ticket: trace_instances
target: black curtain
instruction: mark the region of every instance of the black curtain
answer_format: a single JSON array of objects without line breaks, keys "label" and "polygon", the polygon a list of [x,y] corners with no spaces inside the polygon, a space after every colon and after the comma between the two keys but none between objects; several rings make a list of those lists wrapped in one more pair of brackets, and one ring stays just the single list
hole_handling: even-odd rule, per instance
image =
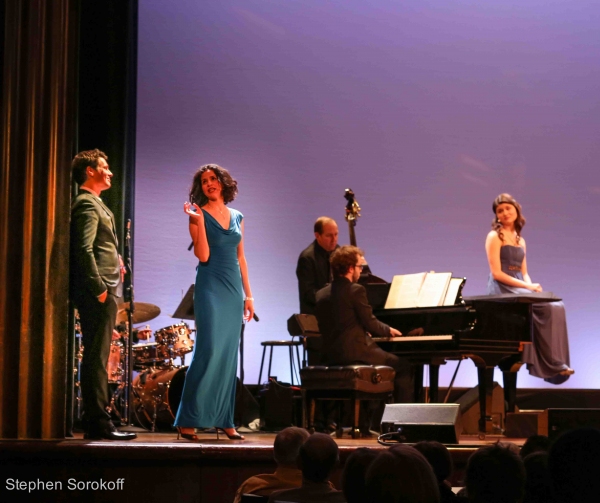
[{"label": "black curtain", "polygon": [[69,330],[68,281],[69,218],[71,194],[70,161],[77,151],[97,147],[108,153],[116,184],[108,193],[107,201],[120,223],[121,244],[125,218],[133,218],[133,177],[135,134],[135,91],[137,24],[137,0],[111,0],[100,2],[86,2],[74,0],[6,0],[0,3],[2,89],[0,116],[2,123],[0,182],[0,438],[62,438],[69,426],[73,369],[72,350],[73,337]]}]

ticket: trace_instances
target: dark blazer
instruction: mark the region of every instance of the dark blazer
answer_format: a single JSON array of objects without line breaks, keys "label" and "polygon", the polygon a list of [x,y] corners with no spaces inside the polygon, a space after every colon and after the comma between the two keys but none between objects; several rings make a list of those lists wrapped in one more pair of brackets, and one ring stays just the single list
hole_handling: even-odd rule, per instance
[{"label": "dark blazer", "polygon": [[97,297],[107,290],[116,297],[120,297],[122,293],[118,244],[114,216],[101,200],[88,191],[82,189],[72,203],[71,212],[70,245],[70,284],[71,298],[76,302],[86,295]]},{"label": "dark blazer", "polygon": [[316,297],[316,315],[321,333],[323,344],[322,351],[325,355],[326,363],[332,365],[343,365],[358,362],[370,363],[374,364],[380,361],[372,361],[375,353],[379,354],[383,353],[377,345],[367,334],[368,331],[373,337],[390,337],[390,327],[376,319],[368,302],[365,288],[361,285],[350,282],[346,277],[338,277],[329,285],[317,292]]},{"label": "dark blazer", "polygon": [[296,273],[298,280],[300,307],[301,314],[314,314],[316,303],[316,292],[330,282],[330,265],[329,260],[330,254],[321,247],[315,240],[304,250],[300,254],[297,265]]}]

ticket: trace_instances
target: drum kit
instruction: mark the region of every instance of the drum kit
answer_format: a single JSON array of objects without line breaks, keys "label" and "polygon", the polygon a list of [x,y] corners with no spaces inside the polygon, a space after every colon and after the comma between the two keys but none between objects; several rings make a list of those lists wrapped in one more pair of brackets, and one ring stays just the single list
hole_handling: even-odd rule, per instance
[{"label": "drum kit", "polygon": [[[171,427],[178,408],[186,372],[185,355],[193,351],[194,342],[190,335],[194,332],[186,323],[182,322],[154,331],[154,342],[150,342],[152,331],[149,326],[132,330],[133,335],[139,342],[131,346],[134,376],[132,383],[131,405],[133,414],[139,425],[151,431],[156,431],[157,426]],[[128,371],[127,351],[128,333],[127,327],[129,303],[119,305],[117,317],[117,328],[113,333],[107,367],[108,380],[112,393],[109,411],[122,421],[126,422],[125,390],[128,382]],[[152,304],[136,302],[131,324],[141,324],[156,318],[160,313],[160,308]],[[79,386],[80,365],[84,349],[78,336],[78,346],[76,352],[77,364],[74,370],[77,376],[75,385],[77,391],[78,417],[81,410],[81,398]],[[175,358],[181,358],[181,366],[175,365]],[[80,337],[80,332],[76,323],[76,333]]]}]

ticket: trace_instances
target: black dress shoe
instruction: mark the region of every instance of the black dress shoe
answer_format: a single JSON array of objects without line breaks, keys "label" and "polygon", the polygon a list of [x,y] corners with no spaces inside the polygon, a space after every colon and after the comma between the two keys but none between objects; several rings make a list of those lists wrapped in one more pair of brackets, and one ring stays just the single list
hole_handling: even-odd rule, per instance
[{"label": "black dress shoe", "polygon": [[104,439],[109,440],[132,440],[138,437],[136,434],[131,432],[119,432],[112,423],[91,426],[85,434],[84,432],[84,439],[93,440],[100,440]]}]

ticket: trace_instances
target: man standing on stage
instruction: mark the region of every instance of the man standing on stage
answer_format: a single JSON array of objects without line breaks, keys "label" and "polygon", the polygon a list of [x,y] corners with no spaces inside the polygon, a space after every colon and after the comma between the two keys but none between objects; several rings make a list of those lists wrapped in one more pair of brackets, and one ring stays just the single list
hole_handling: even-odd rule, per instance
[{"label": "man standing on stage", "polygon": [[111,340],[117,314],[117,298],[121,297],[124,269],[117,249],[118,245],[114,216],[100,198],[100,193],[111,187],[112,174],[108,166],[106,154],[96,149],[78,153],[72,163],[72,174],[80,189],[72,204],[70,242],[70,297],[78,309],[84,349],[81,365],[81,388],[83,404],[84,439],[97,439],[129,440],[136,438],[136,434],[117,431],[107,410],[109,403],[108,376],[106,369],[109,356]]},{"label": "man standing on stage", "polygon": [[334,281],[316,294],[316,314],[323,344],[322,349],[326,365],[346,365],[362,363],[372,365],[384,365],[392,367],[396,371],[394,397],[396,402],[412,402],[413,381],[413,371],[409,363],[393,354],[384,351],[371,339],[371,335],[378,337],[402,336],[400,332],[377,320],[367,299],[365,287],[357,283],[365,262],[362,250],[353,246],[342,246],[331,254],[331,267]]},{"label": "man standing on stage", "polygon": [[[322,288],[332,280],[331,276],[329,259],[331,254],[338,246],[338,227],[335,221],[328,217],[319,217],[314,224],[314,230],[315,240],[300,254],[297,265],[296,273],[298,281],[300,304],[300,314],[315,314],[316,292]],[[321,350],[321,338],[307,338],[308,365],[318,365],[322,362]]]}]

